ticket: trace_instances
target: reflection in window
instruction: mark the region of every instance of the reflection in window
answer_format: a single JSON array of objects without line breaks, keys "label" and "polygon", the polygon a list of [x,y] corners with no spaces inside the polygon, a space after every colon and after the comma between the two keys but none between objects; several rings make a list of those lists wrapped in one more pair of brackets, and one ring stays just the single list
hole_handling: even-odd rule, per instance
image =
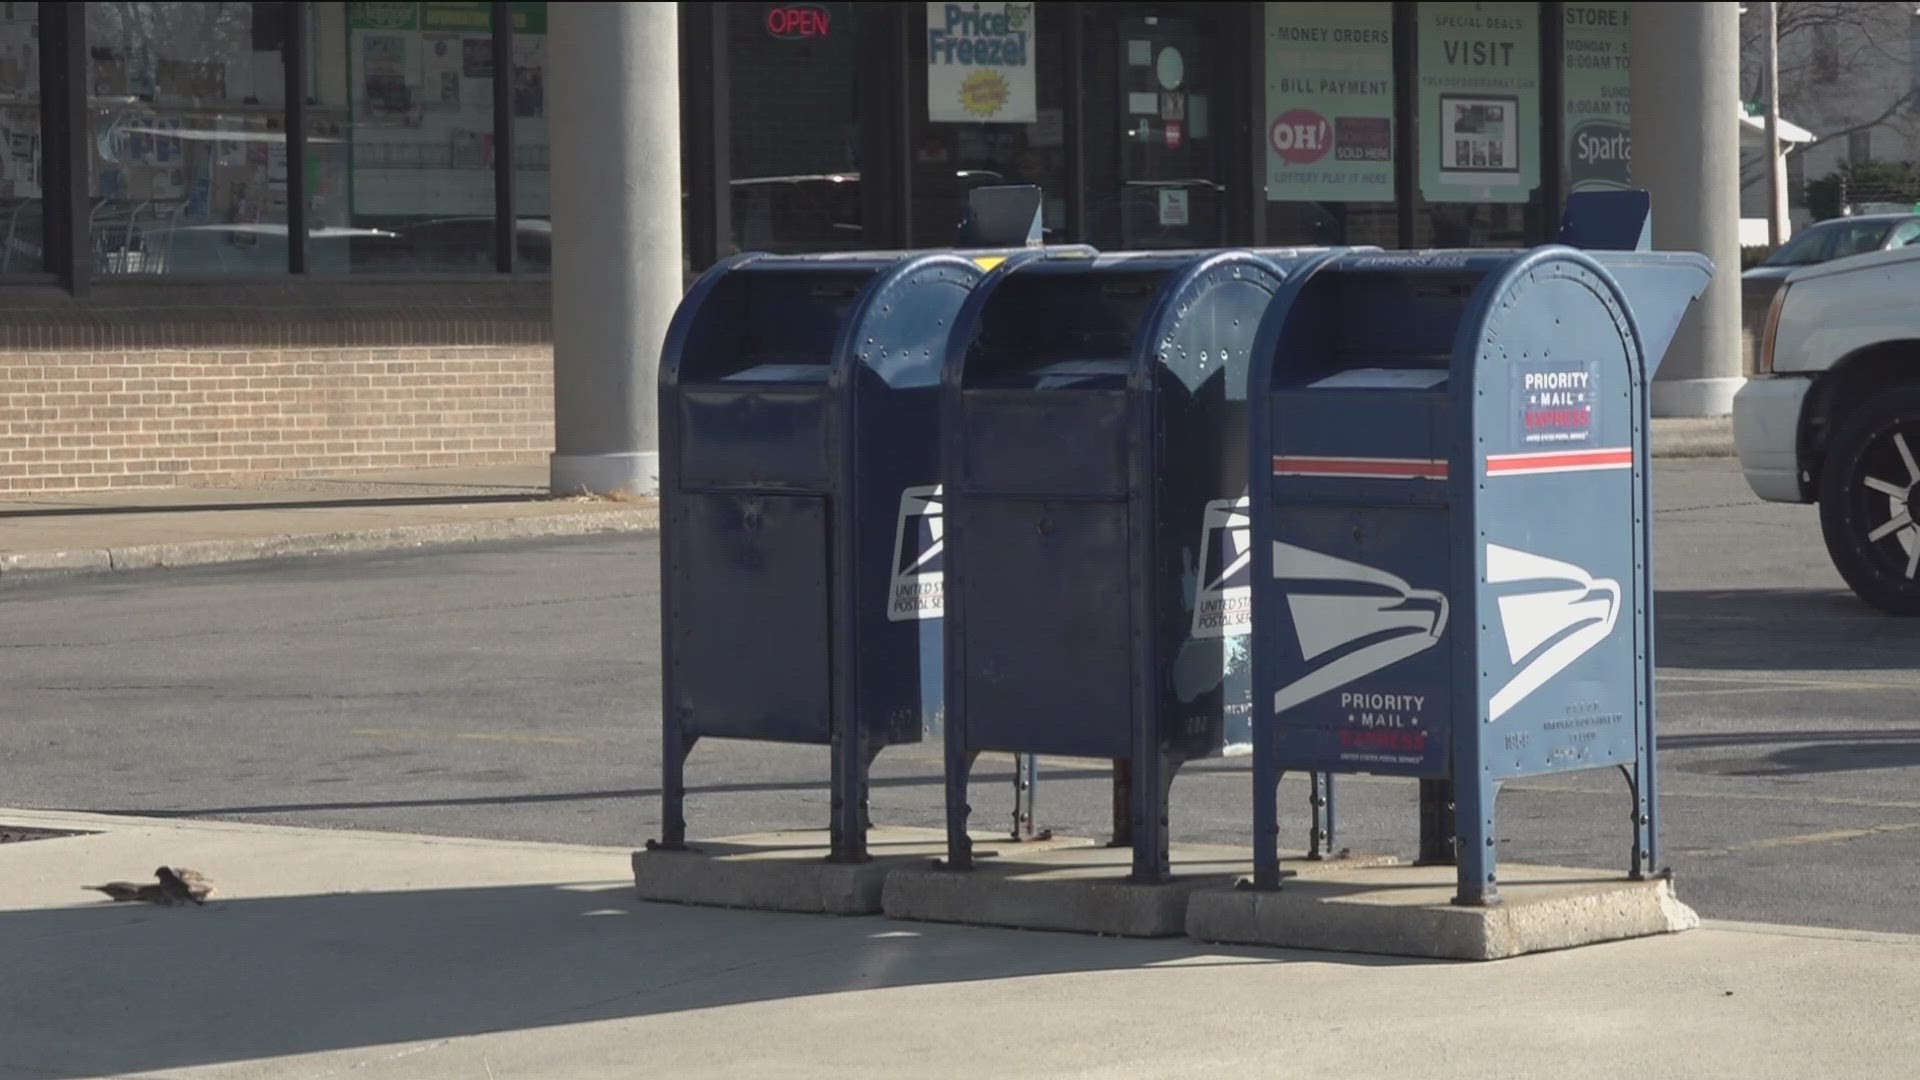
[{"label": "reflection in window", "polygon": [[[317,3],[306,6],[311,18],[308,179],[309,267],[315,273],[478,273],[495,269],[494,210],[493,56],[490,5],[482,3]],[[537,217],[523,223],[522,263],[530,268],[545,254],[545,243],[525,240],[530,232],[544,239],[544,147],[530,152],[528,138],[544,139],[546,5],[515,2],[514,104],[521,129],[516,160],[541,162]]]},{"label": "reflection in window", "polygon": [[1542,116],[1538,4],[1537,3],[1425,3],[1418,5],[1416,22],[1417,108],[1415,127],[1417,187],[1414,220],[1414,247],[1520,247],[1539,242],[1549,234],[1546,192],[1540,181]]},{"label": "reflection in window", "polygon": [[1223,47],[1223,16],[1205,4],[1174,8],[1180,15],[1132,15],[1128,5],[1084,5],[1086,37],[1084,91],[1088,118],[1107,118],[1087,125],[1085,154],[1088,242],[1098,246],[1165,249],[1213,245],[1222,241],[1228,192],[1221,169],[1218,54]]},{"label": "reflection in window", "polygon": [[797,8],[789,4],[737,3],[726,5],[730,103],[731,221],[735,250],[798,252],[859,248],[865,244],[858,151],[854,4],[829,3]]},{"label": "reflection in window", "polygon": [[511,88],[514,146],[514,192],[517,248],[516,272],[542,275],[551,269],[551,237],[549,181],[548,45],[543,4],[516,4],[513,8],[513,66]]},{"label": "reflection in window", "polygon": [[36,272],[44,267],[43,245],[41,173],[42,161],[39,88],[38,3],[11,3],[0,7],[0,273]]},{"label": "reflection in window", "polygon": [[165,273],[174,274],[282,273],[287,269],[286,225],[287,161],[283,127],[284,74],[277,42],[255,34],[254,5],[202,3],[88,3],[87,8],[89,234],[95,274]]},{"label": "reflection in window", "polygon": [[[1395,198],[1394,123],[1395,93],[1393,9],[1390,3],[1351,3],[1338,5],[1267,4],[1265,8],[1264,166],[1266,243],[1294,245],[1396,244],[1399,224]],[[1340,72],[1337,81],[1321,76],[1329,70]]]},{"label": "reflection in window", "polygon": [[[950,41],[963,36],[967,9],[941,9],[958,15],[957,27],[929,26],[927,5],[909,6],[909,93],[914,101],[926,104],[911,113],[911,238],[916,247],[952,244],[966,211],[968,193],[978,187],[1018,183],[1039,185],[1042,190],[1042,221],[1048,240],[1061,241],[1065,224],[1066,171],[1064,46],[1066,10],[1062,5],[1027,5],[1033,18],[1001,38],[1030,44],[1024,64],[1009,64],[1000,76],[1022,85],[1009,91],[1000,107],[1011,115],[978,115],[963,104],[962,92],[969,67],[955,62],[958,46],[944,52],[929,72],[929,40],[935,33]],[[938,79],[938,88],[929,89],[929,79]]]}]

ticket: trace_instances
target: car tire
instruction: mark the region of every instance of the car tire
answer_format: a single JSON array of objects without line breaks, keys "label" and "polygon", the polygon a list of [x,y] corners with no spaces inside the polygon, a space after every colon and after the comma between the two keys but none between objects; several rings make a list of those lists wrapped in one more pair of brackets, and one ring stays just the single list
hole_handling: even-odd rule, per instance
[{"label": "car tire", "polygon": [[1828,447],[1820,481],[1819,502],[1823,534],[1830,556],[1842,577],[1861,600],[1882,611],[1897,616],[1920,616],[1920,387],[1905,387],[1878,395],[1843,419]]}]

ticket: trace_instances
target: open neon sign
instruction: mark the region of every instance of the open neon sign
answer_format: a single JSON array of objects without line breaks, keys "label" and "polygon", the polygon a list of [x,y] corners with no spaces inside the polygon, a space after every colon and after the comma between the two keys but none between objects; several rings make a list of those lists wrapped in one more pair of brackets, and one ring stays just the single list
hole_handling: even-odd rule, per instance
[{"label": "open neon sign", "polygon": [[810,6],[770,7],[766,14],[765,25],[769,34],[780,39],[799,39],[822,38],[828,35],[830,28],[830,14],[822,8]]}]

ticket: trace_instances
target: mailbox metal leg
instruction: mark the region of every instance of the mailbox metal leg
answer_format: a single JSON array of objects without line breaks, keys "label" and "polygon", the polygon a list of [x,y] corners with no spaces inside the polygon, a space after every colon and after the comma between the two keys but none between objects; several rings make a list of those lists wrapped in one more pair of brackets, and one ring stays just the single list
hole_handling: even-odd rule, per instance
[{"label": "mailbox metal leg", "polygon": [[1133,869],[1128,880],[1138,883],[1155,884],[1167,881],[1171,877],[1169,824],[1170,788],[1181,761],[1156,752],[1135,760],[1136,771],[1133,777]]},{"label": "mailbox metal leg", "polygon": [[1325,779],[1325,838],[1328,854],[1333,856],[1337,848],[1337,837],[1335,791],[1335,778],[1333,773],[1323,774]]},{"label": "mailbox metal leg", "polygon": [[946,746],[945,786],[948,853],[945,868],[956,870],[971,870],[973,866],[971,838],[968,833],[968,820],[972,810],[968,802],[968,780],[977,755],[966,751],[957,737],[950,733]]},{"label": "mailbox metal leg", "polygon": [[1496,854],[1495,809],[1498,787],[1496,782],[1482,775],[1469,782],[1456,784],[1458,839],[1458,894],[1452,899],[1455,905],[1485,907],[1500,904],[1496,880]]},{"label": "mailbox metal leg", "polygon": [[649,850],[685,851],[686,825],[684,811],[684,764],[698,738],[683,735],[677,724],[666,722],[663,726],[662,781],[661,799],[662,817],[662,834],[659,840],[646,843]]},{"label": "mailbox metal leg", "polygon": [[832,742],[831,790],[832,796],[829,861],[839,863],[862,863],[870,860],[867,848],[868,800],[867,767],[872,760],[866,739],[861,732],[835,731]]},{"label": "mailbox metal leg", "polygon": [[1637,881],[1644,880],[1654,875],[1653,852],[1653,820],[1647,788],[1652,768],[1643,757],[1630,766],[1621,764],[1620,769],[1628,784],[1630,801],[1632,805],[1630,816],[1633,826],[1630,879]]},{"label": "mailbox metal leg", "polygon": [[1126,759],[1113,759],[1113,772],[1111,815],[1112,822],[1111,837],[1107,847],[1112,848],[1131,847],[1133,840],[1132,805],[1132,762]]},{"label": "mailbox metal leg", "polygon": [[1038,781],[1037,756],[1032,754],[1015,754],[1014,792],[1015,796],[1012,818],[1011,838],[1016,842],[1051,838],[1051,830],[1037,830],[1037,787]]},{"label": "mailbox metal leg", "polygon": [[1281,880],[1278,850],[1278,786],[1284,773],[1274,767],[1273,743],[1276,735],[1268,723],[1255,723],[1253,727],[1253,878],[1250,886],[1257,889],[1279,889]]},{"label": "mailbox metal leg", "polygon": [[1320,862],[1331,854],[1333,846],[1333,780],[1330,774],[1313,772],[1310,776],[1311,791],[1310,796],[1311,824],[1307,859]]},{"label": "mailbox metal leg", "polygon": [[871,773],[873,766],[884,747],[872,746],[867,749],[865,766],[862,772],[862,797],[861,801],[863,824],[863,828],[869,831],[873,828],[870,806]]},{"label": "mailbox metal leg", "polygon": [[1456,831],[1453,782],[1445,779],[1420,779],[1419,783],[1419,850],[1416,866],[1454,865],[1457,861],[1455,841]]}]

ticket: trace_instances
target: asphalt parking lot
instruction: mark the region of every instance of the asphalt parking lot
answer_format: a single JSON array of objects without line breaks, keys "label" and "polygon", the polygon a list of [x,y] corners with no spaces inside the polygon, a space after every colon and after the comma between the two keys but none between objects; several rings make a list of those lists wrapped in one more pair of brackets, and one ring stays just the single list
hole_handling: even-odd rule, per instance
[{"label": "asphalt parking lot", "polygon": [[[629,536],[197,570],[133,572],[0,587],[0,690],[10,718],[0,745],[0,805],[225,817],[260,821],[588,843],[639,844],[658,825],[658,619],[655,539]],[[1920,908],[1907,901],[1920,840],[1920,732],[1914,707],[1920,623],[1884,618],[1851,598],[1825,557],[1812,508],[1761,505],[1746,490],[1729,460],[1659,460],[1655,475],[1663,852],[1686,898],[1711,917],[1920,932]],[[689,814],[696,836],[826,822],[824,749],[712,743],[691,760]],[[1625,867],[1628,840],[1625,785],[1616,773],[1594,772],[1513,783],[1500,799],[1502,858]],[[1244,759],[1192,766],[1174,786],[1175,838],[1245,843],[1250,793]],[[1342,845],[1410,854],[1415,826],[1412,782],[1355,777],[1340,784]],[[888,750],[876,766],[875,819],[935,826],[941,799],[937,746]],[[1106,771],[1096,763],[1046,762],[1039,802],[1043,823],[1065,832],[1099,832],[1109,810]],[[1006,760],[984,760],[975,780],[976,823],[991,827],[1012,807]],[[1304,842],[1304,797],[1297,786],[1283,794],[1283,827]]]}]

